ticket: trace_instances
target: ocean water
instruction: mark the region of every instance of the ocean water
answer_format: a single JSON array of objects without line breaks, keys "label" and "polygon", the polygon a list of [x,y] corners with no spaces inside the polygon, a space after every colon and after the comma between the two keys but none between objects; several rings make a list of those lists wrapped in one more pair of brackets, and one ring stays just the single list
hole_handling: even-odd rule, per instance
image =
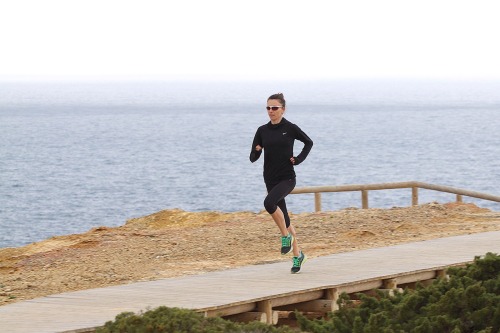
[{"label": "ocean water", "polygon": [[[286,118],[300,126],[315,142],[307,161],[297,167],[297,186],[336,185],[408,181],[413,180],[462,188],[500,196],[500,82],[389,81],[285,82],[135,82],[0,82],[0,247],[19,246],[58,235],[84,232],[94,227],[123,225],[127,219],[146,215],[165,209],[179,208],[189,211],[261,211],[265,192],[262,176],[262,159],[253,164],[248,159],[251,143],[257,127],[268,121],[265,105],[267,96],[282,91],[287,99]],[[370,191],[370,207],[384,208],[410,205],[411,190]],[[359,192],[323,193],[323,211],[361,206]],[[313,194],[288,196],[289,210],[296,213],[315,210]],[[421,190],[419,203],[455,201],[455,195]],[[464,197],[464,201],[500,211],[500,204]],[[302,145],[298,141],[294,150],[299,151]]]}]

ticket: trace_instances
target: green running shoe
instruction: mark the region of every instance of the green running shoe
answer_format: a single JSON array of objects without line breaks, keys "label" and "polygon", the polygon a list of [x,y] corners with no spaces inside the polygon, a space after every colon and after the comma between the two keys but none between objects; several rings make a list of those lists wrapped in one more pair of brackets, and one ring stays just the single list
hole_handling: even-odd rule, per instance
[{"label": "green running shoe", "polygon": [[293,259],[293,265],[291,269],[291,273],[294,274],[294,273],[298,273],[301,269],[302,264],[306,262],[307,258],[307,256],[301,251],[299,256],[297,257],[294,256]]},{"label": "green running shoe", "polygon": [[288,254],[291,250],[292,252],[293,235],[289,234],[287,235],[289,236],[282,236],[281,239],[282,243],[281,252],[282,255]]}]

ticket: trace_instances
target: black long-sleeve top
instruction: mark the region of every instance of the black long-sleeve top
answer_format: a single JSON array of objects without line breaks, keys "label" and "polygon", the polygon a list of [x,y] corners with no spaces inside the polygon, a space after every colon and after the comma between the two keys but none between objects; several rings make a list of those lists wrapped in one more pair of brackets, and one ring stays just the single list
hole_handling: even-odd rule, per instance
[{"label": "black long-sleeve top", "polygon": [[[262,150],[258,151],[254,148],[259,145],[264,149],[264,169],[263,174],[265,182],[270,182],[291,179],[296,177],[294,166],[290,160],[292,156],[295,160],[295,166],[304,161],[313,146],[313,141],[296,125],[283,118],[279,124],[266,123],[258,128],[253,141],[249,160],[253,163],[261,157]],[[304,143],[304,147],[299,155],[294,157],[293,150],[295,139]]]}]

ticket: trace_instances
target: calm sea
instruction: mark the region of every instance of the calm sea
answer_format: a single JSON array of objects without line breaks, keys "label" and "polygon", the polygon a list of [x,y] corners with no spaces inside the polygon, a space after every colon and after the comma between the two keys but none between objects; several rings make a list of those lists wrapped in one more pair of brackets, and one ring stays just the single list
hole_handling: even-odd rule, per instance
[{"label": "calm sea", "polygon": [[[59,235],[84,232],[96,226],[116,226],[124,224],[127,219],[146,215],[165,209],[179,208],[189,211],[260,211],[265,193],[262,177],[262,160],[252,164],[248,159],[251,142],[258,126],[269,121],[264,107],[268,96],[276,92],[284,92],[288,105],[286,119],[298,124],[316,143],[307,160],[296,168],[298,176],[297,186],[356,184],[415,180],[500,195],[500,82],[351,81],[327,82],[138,82],[0,82],[0,247],[13,247]],[[389,190],[370,192],[370,206],[381,208],[410,205],[410,190]],[[333,210],[348,207],[360,207],[360,193],[323,194],[323,210]],[[313,195],[290,195],[288,208],[295,213],[314,210]],[[449,202],[455,199],[454,195],[421,190],[420,202]],[[500,211],[500,204],[465,198],[483,207]]]}]

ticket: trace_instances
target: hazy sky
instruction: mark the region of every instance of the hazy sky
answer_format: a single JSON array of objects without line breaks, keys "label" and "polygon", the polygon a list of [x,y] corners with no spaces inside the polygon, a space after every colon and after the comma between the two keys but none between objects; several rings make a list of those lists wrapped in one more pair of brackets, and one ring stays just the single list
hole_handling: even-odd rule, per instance
[{"label": "hazy sky", "polygon": [[247,1],[229,0],[84,0],[0,0],[0,77],[25,76],[152,76],[178,78],[271,79],[408,78],[500,78],[500,19],[500,1],[424,0],[413,1],[397,0],[336,1],[256,0]]}]

